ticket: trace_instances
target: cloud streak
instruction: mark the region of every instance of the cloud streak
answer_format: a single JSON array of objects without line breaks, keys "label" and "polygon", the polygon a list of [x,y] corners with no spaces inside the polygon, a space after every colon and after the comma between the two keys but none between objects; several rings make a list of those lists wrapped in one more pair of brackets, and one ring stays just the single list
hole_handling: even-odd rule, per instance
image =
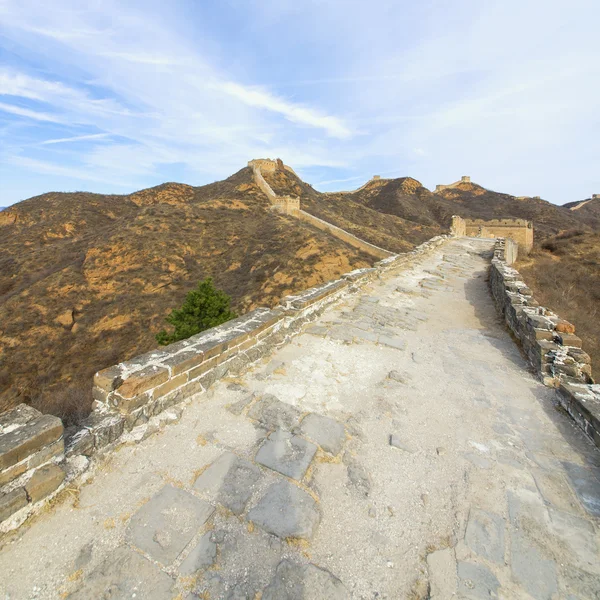
[{"label": "cloud streak", "polygon": [[[0,196],[0,205],[29,196],[31,173],[48,179],[48,184],[69,189],[82,178],[93,183],[97,192],[128,184],[133,189],[176,179],[199,185],[229,175],[255,157],[280,156],[303,176],[330,189],[349,181],[360,182],[363,173],[390,173],[414,176],[430,187],[469,172],[481,184],[517,194],[539,194],[558,202],[582,198],[600,189],[600,179],[593,164],[600,148],[596,100],[600,94],[600,52],[594,25],[600,17],[600,6],[590,0],[574,0],[574,10],[566,16],[559,0],[497,1],[475,4],[470,0],[457,0],[450,8],[441,0],[417,4],[402,0],[379,0],[374,7],[358,0],[294,1],[257,0],[204,3],[176,0],[167,5],[156,0],[90,3],[62,0],[43,5],[35,0],[0,0],[0,42],[5,60],[0,70],[1,153],[0,175],[12,197]],[[557,182],[552,175],[565,173]],[[377,27],[370,26],[376,13]]]}]

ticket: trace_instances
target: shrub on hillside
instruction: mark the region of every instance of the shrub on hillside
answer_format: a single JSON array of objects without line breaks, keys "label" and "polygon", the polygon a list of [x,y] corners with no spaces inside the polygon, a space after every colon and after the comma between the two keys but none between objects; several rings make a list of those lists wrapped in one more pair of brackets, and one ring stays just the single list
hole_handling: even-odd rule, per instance
[{"label": "shrub on hillside", "polygon": [[164,345],[188,338],[203,331],[221,324],[237,316],[230,309],[230,297],[221,290],[215,288],[212,278],[208,277],[199,283],[195,290],[188,293],[184,303],[180,309],[174,309],[166,318],[167,322],[174,327],[173,333],[169,333],[165,330],[160,331],[156,336],[158,343]]}]

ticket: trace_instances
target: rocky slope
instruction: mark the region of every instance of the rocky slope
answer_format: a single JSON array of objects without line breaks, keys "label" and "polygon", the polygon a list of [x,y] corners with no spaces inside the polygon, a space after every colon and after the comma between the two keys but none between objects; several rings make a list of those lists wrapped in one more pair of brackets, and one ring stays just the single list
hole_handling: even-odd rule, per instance
[{"label": "rocky slope", "polygon": [[527,257],[522,257],[516,266],[532,289],[537,300],[543,305],[550,307],[564,318],[575,324],[577,335],[582,338],[584,350],[590,354],[596,380],[600,375],[600,233],[591,233],[578,230],[572,230],[546,239],[542,244],[534,247],[534,251]]},{"label": "rocky slope", "polygon": [[0,214],[0,410],[24,401],[63,417],[74,418],[90,409],[91,379],[95,371],[155,347],[154,334],[164,326],[164,316],[183,301],[185,294],[201,279],[209,275],[231,296],[234,309],[241,313],[259,305],[273,305],[283,296],[335,278],[352,269],[370,265],[373,259],[338,240],[295,219],[274,213],[264,195],[254,184],[250,168],[246,168],[224,181],[201,187],[169,183],[125,196],[50,193],[21,202]]},{"label": "rocky slope", "polygon": [[[329,234],[296,219],[273,212],[267,198],[254,181],[251,168],[245,168],[224,181],[200,187],[171,183],[123,196],[82,193],[49,193],[22,202],[0,212],[0,411],[23,401],[72,420],[89,411],[92,374],[97,370],[155,348],[155,333],[163,327],[165,314],[178,305],[199,280],[210,275],[232,298],[233,309],[242,313],[257,306],[274,305],[283,296],[340,276],[344,272],[371,264],[373,259]],[[413,178],[372,180],[355,192],[321,194],[286,168],[262,174],[276,193],[300,196],[302,209],[389,251],[402,252],[448,228],[453,214],[476,218],[515,217],[533,219],[538,242],[564,230],[592,231],[584,219],[595,205],[572,210],[535,199],[519,199],[468,183],[434,194]]]},{"label": "rocky slope", "polygon": [[591,227],[596,230],[600,230],[600,198],[592,198],[581,201],[568,203],[563,206],[570,210],[572,216],[582,223]]}]

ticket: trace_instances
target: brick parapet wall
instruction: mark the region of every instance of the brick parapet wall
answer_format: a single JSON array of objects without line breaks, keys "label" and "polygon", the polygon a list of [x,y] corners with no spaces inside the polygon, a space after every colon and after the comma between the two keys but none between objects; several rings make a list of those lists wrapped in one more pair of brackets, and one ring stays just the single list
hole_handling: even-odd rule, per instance
[{"label": "brick parapet wall", "polygon": [[600,385],[595,384],[591,376],[591,363],[589,355],[583,351],[581,339],[575,335],[575,327],[548,309],[540,306],[518,272],[508,263],[513,260],[514,243],[509,240],[497,240],[490,271],[490,287],[493,298],[508,327],[517,339],[534,370],[544,384],[556,388],[559,401],[591,440],[600,448]]},{"label": "brick parapet wall", "polygon": [[527,254],[532,250],[534,238],[533,227],[532,222],[522,219],[496,219],[492,220],[472,219],[464,219],[459,216],[453,216],[451,230],[452,235],[459,237],[465,236],[469,237],[492,238],[509,238],[518,243],[523,253]]},{"label": "brick parapet wall", "polygon": [[[449,236],[436,236],[406,254],[387,256],[370,268],[360,269],[348,273],[341,278],[282,299],[279,305],[273,309],[261,308],[180,342],[158,349],[98,372],[94,377],[93,388],[94,403],[92,412],[80,430],[70,436],[65,445],[60,419],[45,414],[42,419],[52,421],[52,436],[34,434],[34,440],[29,443],[30,453],[3,465],[1,461],[12,452],[16,441],[1,435],[18,425],[17,413],[0,415],[0,478],[8,472],[10,487],[0,485],[0,533],[12,530],[19,526],[45,502],[61,491],[70,482],[84,474],[94,462],[122,443],[139,441],[158,431],[165,424],[178,420],[184,408],[192,399],[205,395],[215,382],[227,376],[239,375],[299,332],[328,306],[353,293],[391,269],[400,269],[409,264],[418,256],[442,244]],[[44,470],[46,497],[28,496],[24,490],[26,478],[31,478],[38,466],[47,467],[49,463],[61,470],[62,478],[54,471]],[[28,472],[20,481],[7,471],[20,461],[27,466]],[[17,497],[7,495],[18,487]],[[38,453],[42,463],[30,458]],[[21,404],[19,410],[34,411]],[[23,445],[16,439],[19,448]]]}]

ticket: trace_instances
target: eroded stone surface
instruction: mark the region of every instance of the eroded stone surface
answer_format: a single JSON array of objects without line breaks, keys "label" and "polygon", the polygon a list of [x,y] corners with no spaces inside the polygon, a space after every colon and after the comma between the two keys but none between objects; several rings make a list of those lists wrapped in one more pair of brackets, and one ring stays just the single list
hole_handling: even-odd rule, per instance
[{"label": "eroded stone surface", "polygon": [[109,555],[106,560],[87,576],[79,590],[68,596],[69,600],[111,599],[120,600],[135,598],[150,600],[166,600],[174,597],[173,587],[175,582],[165,573],[156,566],[136,552],[128,548],[121,547]]},{"label": "eroded stone surface", "polygon": [[262,600],[346,600],[351,597],[342,582],[328,571],[311,564],[304,565],[295,563],[288,560],[284,560],[278,565],[274,579],[263,592]]},{"label": "eroded stone surface", "polygon": [[245,509],[246,504],[250,498],[261,475],[259,468],[248,461],[239,457],[231,452],[227,452],[222,455],[199,476],[194,485],[194,489],[200,493],[205,495],[213,502],[218,502],[236,514],[241,514]]},{"label": "eroded stone surface", "polygon": [[320,520],[320,516],[314,499],[306,492],[287,481],[280,481],[270,486],[263,498],[248,514],[247,518],[266,531],[282,538],[297,538],[312,539]]},{"label": "eroded stone surface", "polygon": [[483,565],[465,562],[458,562],[459,594],[462,597],[474,600],[482,600],[498,597],[498,591],[500,584],[497,578],[488,568]]},{"label": "eroded stone surface", "polygon": [[301,416],[300,411],[289,404],[282,402],[273,395],[267,394],[255,403],[248,412],[248,416],[260,422],[265,426],[272,430],[279,429],[290,430],[299,423]]},{"label": "eroded stone surface", "polygon": [[37,469],[29,480],[25,485],[25,489],[31,502],[37,502],[55,491],[62,483],[65,477],[65,472],[59,465],[51,464]]},{"label": "eroded stone surface", "polygon": [[131,543],[148,554],[155,560],[167,565],[173,562],[193,537],[210,517],[214,509],[210,504],[193,496],[188,492],[174,487],[170,485],[166,485],[146,504],[132,517],[128,530],[128,538]]},{"label": "eroded stone surface", "polygon": [[258,451],[256,455],[256,462],[287,476],[297,480],[302,480],[308,468],[317,449],[315,445],[301,437],[286,431],[278,430],[270,435]]},{"label": "eroded stone surface", "polygon": [[313,413],[311,413],[304,418],[301,425],[301,432],[327,452],[333,455],[337,455],[341,451],[346,438],[345,430],[343,425],[332,418]]},{"label": "eroded stone surface", "polygon": [[504,534],[505,524],[503,519],[498,515],[477,509],[471,509],[465,537],[465,541],[472,551],[482,557],[499,564],[504,563]]},{"label": "eroded stone surface", "polygon": [[182,563],[179,569],[180,573],[185,576],[192,575],[198,571],[210,567],[215,562],[217,554],[217,545],[212,539],[212,532],[208,532],[203,535],[198,543],[193,549]]}]

